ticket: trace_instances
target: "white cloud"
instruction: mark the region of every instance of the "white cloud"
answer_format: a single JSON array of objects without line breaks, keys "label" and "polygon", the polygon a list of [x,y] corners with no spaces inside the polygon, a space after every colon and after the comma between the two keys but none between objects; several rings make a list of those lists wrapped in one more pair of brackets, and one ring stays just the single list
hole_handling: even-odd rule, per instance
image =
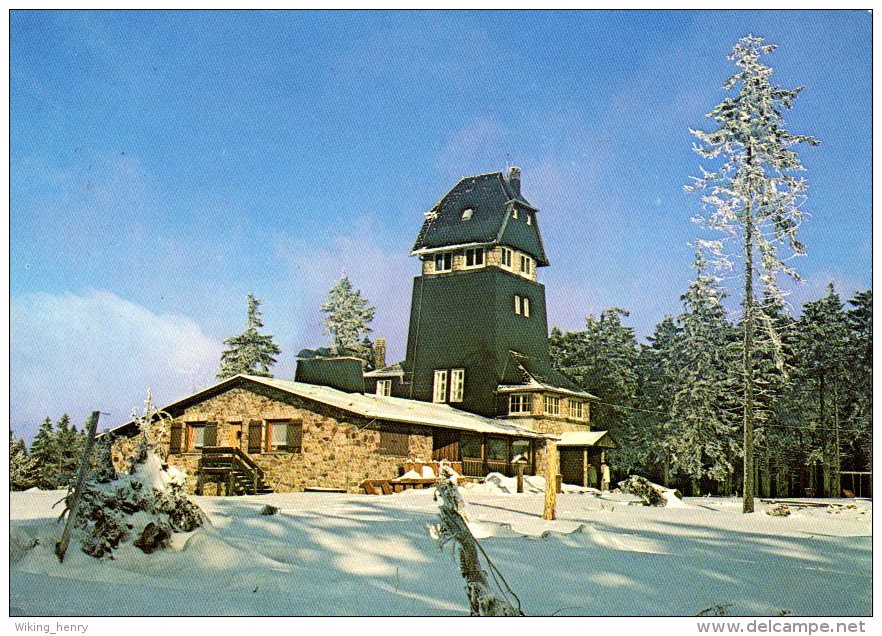
[{"label": "white cloud", "polygon": [[102,416],[101,427],[126,421],[133,408],[141,406],[148,387],[152,389],[157,403],[167,403],[213,381],[223,344],[207,336],[193,320],[183,315],[156,314],[144,307],[103,290],[93,290],[82,295],[34,293],[11,298],[10,404],[12,425],[18,435],[31,437],[40,420],[47,416],[56,419],[66,411],[81,426],[90,411],[99,410],[110,415]]}]

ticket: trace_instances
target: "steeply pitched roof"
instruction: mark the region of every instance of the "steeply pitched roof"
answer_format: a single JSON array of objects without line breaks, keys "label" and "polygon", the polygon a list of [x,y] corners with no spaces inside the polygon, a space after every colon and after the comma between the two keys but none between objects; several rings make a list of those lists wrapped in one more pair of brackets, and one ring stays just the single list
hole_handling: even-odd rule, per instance
[{"label": "steeply pitched roof", "polygon": [[[451,246],[505,244],[531,255],[541,267],[548,264],[535,216],[529,226],[522,214],[517,220],[511,218],[511,209],[530,210],[531,215],[536,209],[519,193],[519,185],[515,185],[500,172],[463,178],[429,211],[414,245],[412,253]],[[472,210],[470,219],[462,219],[465,210]]]},{"label": "steeply pitched roof", "polygon": [[[508,380],[513,383],[500,385],[497,391],[504,393],[530,388],[551,390],[591,399],[598,399],[597,397],[581,389],[565,376],[549,366],[545,366],[535,359],[515,351],[509,351],[510,355],[512,368],[517,369],[519,378],[513,378],[511,374],[506,374]],[[515,379],[523,384],[514,383]]]},{"label": "steeply pitched roof", "polygon": [[[174,415],[176,411],[241,384],[253,383],[273,388],[306,400],[310,400],[360,416],[371,419],[477,432],[544,439],[545,435],[505,421],[488,418],[452,408],[448,405],[370,394],[348,393],[330,387],[249,375],[238,375],[169,404],[161,409]],[[125,428],[133,426],[130,422],[110,431],[125,435]]]}]

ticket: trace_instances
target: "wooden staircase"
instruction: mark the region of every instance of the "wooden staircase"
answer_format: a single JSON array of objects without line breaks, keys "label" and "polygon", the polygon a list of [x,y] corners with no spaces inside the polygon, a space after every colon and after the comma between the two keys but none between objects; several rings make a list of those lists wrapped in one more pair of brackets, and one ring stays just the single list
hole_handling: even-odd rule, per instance
[{"label": "wooden staircase", "polygon": [[222,484],[226,496],[248,494],[264,494],[273,492],[272,488],[266,483],[263,470],[255,464],[249,456],[236,447],[226,447],[212,446],[202,448],[198,472],[198,480],[196,490],[196,494],[202,495],[204,483],[213,482],[218,484],[217,494],[220,494]]}]

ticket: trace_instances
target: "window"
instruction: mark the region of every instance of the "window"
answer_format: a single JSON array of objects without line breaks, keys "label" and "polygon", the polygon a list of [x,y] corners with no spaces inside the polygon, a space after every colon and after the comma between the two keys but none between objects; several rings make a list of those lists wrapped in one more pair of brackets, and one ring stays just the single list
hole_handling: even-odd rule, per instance
[{"label": "window", "polygon": [[518,210],[517,208],[513,208],[511,214],[511,215],[513,219],[517,219],[518,217]]},{"label": "window", "polygon": [[405,433],[385,431],[380,431],[379,453],[385,455],[401,456],[405,457],[409,455],[409,435]]},{"label": "window", "polygon": [[501,248],[501,262],[502,266],[511,269],[512,267],[512,251],[507,248]]},{"label": "window", "polygon": [[437,253],[434,258],[435,264],[435,272],[451,271],[452,267],[452,252]]},{"label": "window", "polygon": [[520,255],[520,272],[528,276],[531,274],[532,266],[532,260],[529,256]]},{"label": "window", "polygon": [[525,214],[526,218],[526,221],[527,225],[532,225],[532,216],[529,212]]},{"label": "window", "polygon": [[545,414],[550,415],[560,415],[560,398],[556,396],[552,396],[546,395],[544,398],[544,408]]},{"label": "window", "polygon": [[569,401],[570,413],[570,417],[576,419],[585,419],[585,415],[584,402],[580,400],[576,400],[570,399]]},{"label": "window", "polygon": [[464,434],[461,438],[460,443],[461,457],[465,458],[480,459],[482,456],[482,446],[481,437],[474,435],[468,435]]},{"label": "window", "polygon": [[530,307],[529,298],[523,296],[522,301],[522,314],[526,317],[530,317]]},{"label": "window", "polygon": [[522,299],[520,296],[516,295],[514,297],[514,313],[520,315],[522,311],[522,305],[521,303]]},{"label": "window", "polygon": [[467,208],[462,211],[462,220],[465,221],[469,220],[472,218],[474,210],[471,208]]},{"label": "window", "polygon": [[473,249],[465,249],[465,267],[476,267],[483,266],[484,262],[484,248],[477,248]]},{"label": "window", "polygon": [[514,439],[511,444],[511,461],[513,462],[522,458],[526,460],[528,464],[532,463],[531,443],[529,440],[521,439]]},{"label": "window", "polygon": [[513,394],[509,396],[509,413],[512,414],[531,413],[531,403],[530,394]]},{"label": "window", "polygon": [[509,457],[508,440],[503,438],[488,437],[487,439],[486,450],[486,459],[489,461],[503,462],[507,461]]},{"label": "window", "polygon": [[450,397],[450,402],[463,402],[464,386],[464,369],[451,369],[450,384],[451,384]]},{"label": "window", "polygon": [[188,450],[192,452],[200,450],[201,448],[205,446],[205,432],[206,428],[205,423],[201,422],[199,423],[192,423],[188,424],[188,440],[189,438]]},{"label": "window", "polygon": [[302,430],[302,425],[292,420],[267,420],[266,426],[267,436],[266,447],[268,451],[287,452],[300,452],[301,448]]},{"label": "window", "polygon": [[447,370],[436,370],[434,373],[433,402],[438,403],[442,403],[446,401],[447,395]]},{"label": "window", "polygon": [[378,380],[376,388],[376,395],[386,396],[390,396],[391,392],[392,380],[388,379]]}]

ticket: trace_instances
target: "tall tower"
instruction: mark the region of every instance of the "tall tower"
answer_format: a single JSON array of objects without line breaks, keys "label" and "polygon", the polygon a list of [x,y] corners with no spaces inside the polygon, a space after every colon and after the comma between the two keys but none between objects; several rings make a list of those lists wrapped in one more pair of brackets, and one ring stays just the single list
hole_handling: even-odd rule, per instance
[{"label": "tall tower", "polygon": [[507,416],[512,413],[510,393],[541,386],[572,391],[576,388],[552,369],[548,349],[548,332],[544,287],[537,279],[537,269],[549,265],[539,229],[537,210],[521,195],[519,167],[511,167],[506,175],[500,172],[463,178],[428,212],[411,254],[420,257],[423,272],[414,279],[406,359],[402,365],[403,379],[400,395],[418,400],[449,403],[458,408],[491,417]]}]

